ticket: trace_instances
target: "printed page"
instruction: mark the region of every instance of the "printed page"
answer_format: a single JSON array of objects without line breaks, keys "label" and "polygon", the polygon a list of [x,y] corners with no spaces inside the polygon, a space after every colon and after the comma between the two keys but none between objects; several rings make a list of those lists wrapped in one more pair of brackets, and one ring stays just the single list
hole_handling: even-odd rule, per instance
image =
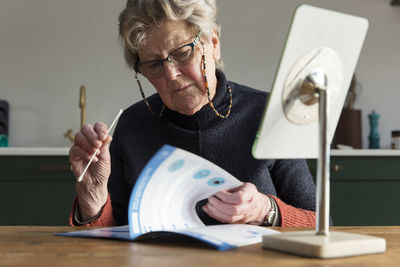
[{"label": "printed page", "polygon": [[58,233],[55,235],[65,236],[82,237],[103,238],[117,239],[126,240],[132,240],[132,239],[129,232],[129,225],[124,225],[126,226],[110,227],[100,228],[84,230],[76,231],[62,233]]},{"label": "printed page", "polygon": [[137,181],[131,196],[129,208],[129,221],[131,237],[137,236],[137,234],[155,231],[183,229],[187,229],[204,225],[198,216],[195,209],[197,202],[210,196],[221,190],[236,187],[242,185],[240,181],[218,166],[196,155],[181,149],[166,145],[164,145],[152,158],[145,167]]},{"label": "printed page", "polygon": [[225,224],[223,225],[215,225],[203,227],[199,227],[177,231],[173,232],[178,232],[185,235],[190,236],[207,243],[213,246],[219,250],[225,250],[247,245],[254,244],[262,242],[262,235],[278,234],[279,232],[268,228],[245,224]]},{"label": "printed page", "polygon": [[[190,237],[203,242],[221,251],[231,249],[242,246],[260,243],[263,235],[278,234],[279,232],[263,227],[243,224],[228,224],[224,225],[201,226],[194,228],[177,230],[163,231],[164,236],[167,233],[183,235]],[[133,237],[130,236],[129,229],[129,225],[124,226],[100,228],[69,232],[55,234],[62,236],[84,237],[101,238],[107,238],[125,240],[135,240],[146,239],[154,236],[161,237],[160,232],[149,232],[146,234],[138,234]]]}]

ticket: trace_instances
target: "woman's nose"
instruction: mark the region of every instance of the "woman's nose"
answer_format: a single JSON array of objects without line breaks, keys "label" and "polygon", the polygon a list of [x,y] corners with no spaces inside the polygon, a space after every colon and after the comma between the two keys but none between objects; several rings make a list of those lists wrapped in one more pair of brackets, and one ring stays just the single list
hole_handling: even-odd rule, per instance
[{"label": "woman's nose", "polygon": [[181,72],[177,66],[172,62],[167,61],[163,63],[164,70],[164,74],[167,79],[171,80],[175,80],[181,73]]}]

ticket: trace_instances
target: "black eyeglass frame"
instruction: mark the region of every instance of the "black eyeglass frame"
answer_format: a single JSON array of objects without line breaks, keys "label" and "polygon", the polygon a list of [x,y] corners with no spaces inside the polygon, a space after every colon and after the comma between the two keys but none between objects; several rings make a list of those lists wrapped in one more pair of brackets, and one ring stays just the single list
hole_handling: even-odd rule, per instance
[{"label": "black eyeglass frame", "polygon": [[171,59],[170,58],[171,54],[172,54],[178,50],[184,48],[182,47],[190,46],[193,52],[195,46],[199,40],[200,38],[200,34],[201,33],[197,34],[195,40],[192,42],[179,47],[170,52],[166,58],[158,60],[151,60],[141,63],[139,63],[139,58],[138,60],[134,67],[135,72],[137,73],[141,73],[139,69],[139,68],[145,64],[152,63],[152,62],[156,63],[160,63],[162,66],[164,61],[168,61],[169,63],[173,63]]}]

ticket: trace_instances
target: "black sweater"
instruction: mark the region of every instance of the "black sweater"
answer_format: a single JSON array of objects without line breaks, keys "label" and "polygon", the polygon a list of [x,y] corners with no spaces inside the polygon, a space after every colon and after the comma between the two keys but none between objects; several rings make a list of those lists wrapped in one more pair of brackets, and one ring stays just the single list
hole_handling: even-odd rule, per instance
[{"label": "black sweater", "polygon": [[[256,160],[250,153],[269,93],[250,88],[233,82],[228,82],[231,87],[233,96],[233,103],[231,115],[227,119],[223,119],[216,116],[208,104],[195,114],[191,116],[183,115],[166,108],[161,118],[154,117],[147,108],[143,100],[124,111],[115,130],[113,140],[110,147],[112,170],[108,185],[114,217],[119,225],[128,224],[128,209],[130,194],[137,178],[147,162],[152,156],[163,144],[167,144],[178,147],[199,155],[207,159],[221,167],[243,182],[252,182],[260,192],[276,196],[286,203],[295,207],[310,210],[315,210],[315,186],[305,160]],[[228,108],[229,98],[225,76],[222,72],[217,72],[218,85],[213,103],[216,108],[221,114],[225,114]],[[147,99],[154,111],[160,111],[163,104],[157,93]],[[218,223],[205,214],[200,208],[200,202],[197,208],[200,217],[206,225]]]}]

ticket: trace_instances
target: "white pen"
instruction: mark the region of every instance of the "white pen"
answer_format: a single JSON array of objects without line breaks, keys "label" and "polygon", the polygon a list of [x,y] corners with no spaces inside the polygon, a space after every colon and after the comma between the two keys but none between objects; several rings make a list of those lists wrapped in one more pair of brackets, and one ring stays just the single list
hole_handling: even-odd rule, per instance
[{"label": "white pen", "polygon": [[[81,182],[83,178],[84,175],[92,162],[94,158],[97,154],[99,151],[99,149],[96,149],[96,150],[92,156],[84,170],[77,180],[79,182]],[[118,120],[123,111],[124,110],[120,109],[119,112],[115,118],[111,125],[108,129],[107,134],[109,134],[109,133],[115,124]]]}]

